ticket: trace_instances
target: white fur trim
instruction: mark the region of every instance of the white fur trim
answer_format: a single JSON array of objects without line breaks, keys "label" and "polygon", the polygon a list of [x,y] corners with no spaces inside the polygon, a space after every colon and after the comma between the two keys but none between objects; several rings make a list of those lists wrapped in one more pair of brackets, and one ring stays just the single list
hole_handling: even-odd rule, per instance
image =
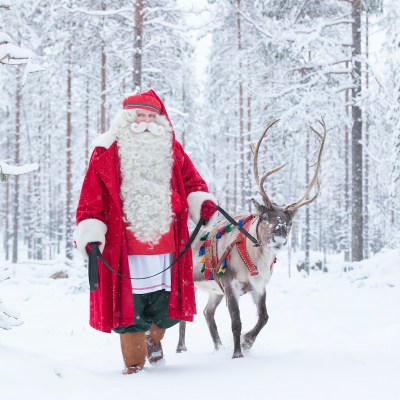
[{"label": "white fur trim", "polygon": [[102,147],[107,149],[113,144],[116,139],[116,138],[115,134],[114,134],[109,131],[98,136],[93,142],[93,146],[96,147]]},{"label": "white fur trim", "polygon": [[105,243],[105,235],[107,231],[107,226],[101,221],[97,219],[87,219],[80,222],[74,232],[73,237],[77,248],[80,253],[83,257],[87,257],[86,249],[86,245],[91,242],[102,242],[99,248],[102,253]]},{"label": "white fur trim", "polygon": [[[205,200],[210,200],[216,204],[219,204],[216,198],[210,194],[206,192],[202,192],[193,192],[189,194],[187,198],[189,209],[189,216],[192,221],[196,224],[199,222],[201,215],[200,216],[201,210],[201,206]],[[218,217],[218,211],[213,216],[208,222],[205,226],[205,228],[211,227],[216,221]]]}]

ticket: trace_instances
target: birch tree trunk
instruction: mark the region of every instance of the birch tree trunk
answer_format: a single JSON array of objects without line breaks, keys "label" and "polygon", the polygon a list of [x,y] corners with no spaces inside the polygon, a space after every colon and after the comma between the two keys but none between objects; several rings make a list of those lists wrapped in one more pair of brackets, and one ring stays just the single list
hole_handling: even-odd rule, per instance
[{"label": "birch tree trunk", "polygon": [[86,94],[85,115],[85,165],[88,165],[89,159],[89,147],[90,125],[90,88],[89,77],[86,82]]},{"label": "birch tree trunk", "polygon": [[[66,224],[65,233],[65,246],[67,259],[72,259],[72,186],[72,151],[71,147],[72,137],[72,121],[71,117],[72,97],[72,81],[71,60],[69,59],[67,74],[67,112],[66,119],[67,117],[66,134],[66,216],[65,220]],[[71,54],[71,46],[69,46],[69,54]]]},{"label": "birch tree trunk", "polygon": [[239,62],[238,68],[239,84],[239,136],[240,140],[241,172],[240,199],[240,209],[243,210],[245,206],[245,188],[246,176],[245,159],[244,136],[244,124],[243,87],[243,78],[242,53],[242,34],[241,30],[240,7],[240,0],[237,0],[237,6],[238,10],[237,17],[237,43]]},{"label": "birch tree trunk", "polygon": [[[350,170],[350,154],[349,133],[349,129],[346,123],[345,125],[344,152],[345,173],[344,192],[344,198],[345,218],[344,223],[347,231],[347,228],[351,228],[350,219],[351,208],[350,207],[350,178],[349,174]],[[346,235],[346,246],[344,254],[345,261],[350,261],[351,255],[351,249],[348,232]],[[345,93],[345,112],[347,117],[349,117],[349,99],[350,89],[346,88]],[[346,71],[349,66],[349,62],[346,62]]]},{"label": "birch tree trunk", "polygon": [[[10,182],[8,179],[5,184],[6,186],[4,194],[3,207],[2,209],[3,213],[3,221],[5,221],[4,227],[3,238],[3,246],[6,260],[10,260],[10,202]],[[10,152],[9,138],[7,138],[6,145],[8,155]],[[10,115],[7,111],[7,117]]]},{"label": "birch tree trunk", "polygon": [[134,92],[138,93],[142,91],[142,68],[143,34],[143,0],[136,0],[135,5],[134,22],[135,20],[134,35],[134,49],[133,72],[133,84]]},{"label": "birch tree trunk", "polygon": [[[246,184],[247,192],[247,207],[249,212],[251,212],[251,203],[248,199],[252,198],[252,185],[251,170],[252,166],[251,151],[247,151],[247,169],[246,167],[247,174],[247,178],[248,182]],[[251,143],[252,116],[251,93],[248,93],[247,98],[247,136],[248,138],[247,143]],[[251,81],[248,87],[251,88]]]},{"label": "birch tree trunk", "polygon": [[[305,248],[305,253],[304,270],[308,275],[310,271],[310,247],[311,243],[310,236],[310,207],[305,207],[305,244],[304,242]],[[309,174],[309,158],[310,140],[310,136],[307,132],[306,139],[306,159],[305,178],[306,188],[310,180]]]},{"label": "birch tree trunk", "polygon": [[[18,262],[19,219],[19,175],[14,176],[13,208],[14,210],[13,217],[13,241],[12,260],[13,264]],[[20,161],[20,139],[21,117],[21,99],[22,95],[21,92],[22,88],[21,79],[21,72],[19,69],[17,73],[16,86],[16,97],[15,132],[15,148],[14,159],[15,165],[19,165]]]},{"label": "birch tree trunk", "polygon": [[[101,94],[100,127],[100,133],[106,132],[106,66],[107,60],[104,40],[102,38],[101,45]],[[102,6],[103,10],[106,9],[105,5]],[[104,17],[102,22],[104,27]]]},{"label": "birch tree trunk", "polygon": [[362,191],[363,187],[363,150],[361,142],[362,138],[362,116],[361,109],[358,103],[361,92],[361,64],[360,60],[361,54],[361,0],[352,0],[352,16],[353,20],[352,29],[352,77],[353,81],[352,94],[352,139],[351,143],[352,147],[352,230],[352,253],[351,257],[352,261],[359,261],[363,259],[363,195]]},{"label": "birch tree trunk", "polygon": [[10,225],[9,221],[10,207],[10,183],[8,180],[6,183],[5,197],[5,201],[3,201],[4,209],[5,230],[4,231],[4,241],[5,259],[8,260],[10,259]]},{"label": "birch tree trunk", "polygon": [[[369,124],[368,117],[369,109],[365,110],[364,125],[364,172],[364,203],[363,201],[364,211],[364,258],[368,258],[369,254],[369,214],[368,210],[369,198],[369,160],[367,152],[368,147],[369,143]],[[368,95],[369,87],[369,24],[368,11],[367,9],[365,22],[366,24],[366,31],[365,54],[366,60],[365,69],[365,88]],[[367,105],[368,108],[368,102]]]}]

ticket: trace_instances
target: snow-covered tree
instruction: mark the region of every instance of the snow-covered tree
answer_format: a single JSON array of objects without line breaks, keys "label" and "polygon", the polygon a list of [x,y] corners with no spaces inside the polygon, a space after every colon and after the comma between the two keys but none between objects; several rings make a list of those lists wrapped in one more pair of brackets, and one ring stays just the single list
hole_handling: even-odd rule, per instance
[{"label": "snow-covered tree", "polygon": [[[25,75],[30,72],[36,70],[37,66],[35,65],[29,65],[34,54],[31,50],[14,44],[12,38],[6,33],[0,31],[0,64],[19,66],[17,65],[27,64]],[[39,168],[37,164],[26,165],[18,167],[14,167],[5,162],[0,160],[0,180],[5,181],[7,175],[19,175],[29,173]],[[0,2],[0,11],[11,11],[11,4],[3,3]],[[0,13],[0,22],[2,17]]]},{"label": "snow-covered tree", "polygon": [[[39,69],[35,66],[29,70],[29,66],[33,53],[29,50],[13,44],[10,36],[3,32],[0,32],[0,64],[7,66],[13,65],[18,67],[22,64],[29,64],[26,68],[24,77],[17,82],[23,86],[27,73]],[[7,182],[7,176],[11,175],[15,176],[16,184],[14,192],[18,204],[18,179],[19,175],[27,174],[38,169],[38,164],[34,163],[17,166],[12,166],[3,161],[0,161],[0,182]],[[0,298],[0,328],[5,329],[10,329],[14,326],[22,323],[19,319],[18,313],[5,306]],[[17,137],[16,149],[19,149],[19,122],[17,117],[16,127]],[[5,270],[0,270],[0,282],[9,278]],[[0,11],[7,10],[8,12],[11,8],[11,4],[4,4],[0,3]],[[13,262],[17,262],[17,248],[14,242]],[[17,221],[18,213],[14,210],[14,231],[15,229],[15,221]],[[20,86],[17,89],[17,99],[20,95]],[[20,111],[17,101],[17,116]],[[17,232],[14,232],[14,238],[18,239]],[[15,161],[19,163],[18,155]],[[8,196],[5,203],[9,202]],[[19,151],[15,154],[20,154]]]},{"label": "snow-covered tree", "polygon": [[[23,323],[18,312],[7,307],[3,302],[0,297],[0,329],[4,329],[8,330],[15,326],[19,325]],[[9,279],[9,275],[7,270],[3,269],[0,272],[0,285],[3,280]]]},{"label": "snow-covered tree", "polygon": [[[329,130],[321,170],[321,197],[297,216],[292,232],[292,247],[296,249],[351,253],[352,187],[352,153],[353,105],[360,107],[363,123],[362,140],[355,144],[362,149],[363,212],[369,223],[364,227],[366,254],[392,242],[400,216],[397,201],[398,151],[397,102],[398,93],[396,56],[382,57],[388,61],[375,69],[373,56],[367,69],[365,18],[368,9],[370,32],[376,31],[376,11],[383,4],[378,0],[365,1],[361,17],[361,53],[352,56],[352,3],[347,1],[221,0],[208,1],[205,6],[211,18],[202,25],[201,18],[197,18],[196,38],[206,37],[211,45],[202,87],[196,81],[193,41],[189,40],[186,16],[192,11],[185,1],[145,0],[132,3],[104,0],[96,4],[87,0],[25,2],[14,0],[14,14],[3,8],[0,17],[7,30],[7,43],[30,47],[47,71],[27,80],[21,93],[20,129],[21,135],[20,162],[41,164],[40,171],[19,179],[19,220],[23,221],[20,239],[29,258],[53,258],[59,254],[71,256],[70,234],[74,223],[74,211],[91,148],[92,139],[107,129],[123,98],[140,90],[155,89],[165,102],[179,137],[224,207],[230,211],[251,210],[250,198],[258,195],[253,176],[250,144],[258,138],[269,121],[280,119],[263,143],[259,157],[260,173],[286,163],[286,167],[268,179],[266,190],[273,200],[281,204],[288,204],[297,200],[307,186],[307,172],[314,159],[317,145],[309,126],[317,127],[317,120],[323,117]],[[16,76],[19,68],[22,79],[27,69],[1,64],[0,130],[4,133],[0,139],[0,158],[11,164],[16,161],[9,156],[15,153]],[[12,179],[0,188],[5,200],[3,210],[5,252],[9,257],[14,204]],[[388,37],[385,54],[396,54],[396,3],[388,0],[383,7]],[[352,95],[354,65],[361,66],[362,91]],[[387,146],[388,134],[394,146]],[[368,70],[369,84],[364,82]]]},{"label": "snow-covered tree", "polygon": [[388,59],[389,68],[388,83],[390,106],[387,113],[387,126],[392,133],[391,142],[391,155],[390,160],[392,164],[387,167],[391,168],[390,175],[390,191],[389,214],[390,226],[392,227],[390,237],[390,243],[397,246],[400,242],[400,235],[398,228],[400,221],[400,125],[400,30],[400,10],[396,1],[389,1],[387,5],[387,12],[383,21],[387,29],[388,40],[387,45],[388,51],[391,56]]}]

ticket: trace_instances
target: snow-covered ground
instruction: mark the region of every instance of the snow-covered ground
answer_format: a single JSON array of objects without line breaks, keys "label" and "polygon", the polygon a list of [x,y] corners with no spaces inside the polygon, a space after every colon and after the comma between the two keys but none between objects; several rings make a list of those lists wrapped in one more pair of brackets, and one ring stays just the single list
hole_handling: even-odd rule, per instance
[{"label": "snow-covered ground", "polygon": [[[270,283],[267,301],[270,320],[259,336],[251,352],[242,359],[232,360],[232,340],[228,311],[223,303],[217,311],[217,321],[225,348],[218,353],[214,351],[201,311],[206,301],[206,295],[198,293],[198,315],[194,323],[188,325],[187,339],[188,353],[175,354],[179,328],[170,328],[164,341],[167,363],[162,367],[147,366],[143,373],[123,377],[118,335],[99,333],[88,326],[88,296],[85,270],[77,268],[64,268],[71,278],[54,280],[48,277],[61,268],[59,264],[41,264],[23,263],[8,266],[11,278],[0,283],[0,296],[8,307],[19,311],[25,323],[8,331],[0,330],[0,398],[5,400],[46,399],[54,400],[105,399],[117,398],[150,399],[156,398],[201,400],[222,397],[229,400],[258,398],[279,399],[336,400],[353,399],[400,399],[400,251],[388,250],[362,263],[346,274],[340,270],[341,262],[335,258],[328,258],[329,273],[314,272],[307,278],[292,267],[292,278],[288,278],[285,253],[280,256]],[[250,296],[241,298],[241,309],[244,328],[249,328],[255,321],[255,311]]]}]

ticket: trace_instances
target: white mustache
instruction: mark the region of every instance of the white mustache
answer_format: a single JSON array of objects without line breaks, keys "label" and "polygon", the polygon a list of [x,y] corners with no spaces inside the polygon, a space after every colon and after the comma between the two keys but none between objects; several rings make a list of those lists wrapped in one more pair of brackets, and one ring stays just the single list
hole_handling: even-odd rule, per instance
[{"label": "white mustache", "polygon": [[130,131],[133,133],[142,133],[146,131],[148,131],[153,134],[153,135],[158,136],[162,135],[164,132],[164,127],[154,122],[148,122],[150,123],[145,122],[142,122],[138,123],[132,123],[130,127]]}]

